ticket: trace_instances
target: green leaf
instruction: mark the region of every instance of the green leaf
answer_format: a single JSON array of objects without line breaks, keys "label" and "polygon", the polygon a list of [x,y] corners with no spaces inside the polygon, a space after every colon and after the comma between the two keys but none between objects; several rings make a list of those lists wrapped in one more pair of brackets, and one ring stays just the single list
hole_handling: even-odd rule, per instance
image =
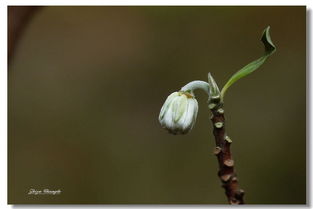
[{"label": "green leaf", "polygon": [[208,73],[208,79],[209,89],[209,93],[211,100],[212,98],[215,99],[220,98],[220,91],[214,79],[211,74],[212,73]]},{"label": "green leaf", "polygon": [[263,42],[265,49],[264,55],[258,59],[252,62],[245,66],[233,75],[224,86],[221,92],[222,100],[224,96],[227,89],[234,83],[240,79],[246,76],[251,73],[257,69],[265,62],[268,57],[276,51],[276,48],[271,39],[269,31],[270,30],[270,26],[268,26],[263,32],[261,40]]}]

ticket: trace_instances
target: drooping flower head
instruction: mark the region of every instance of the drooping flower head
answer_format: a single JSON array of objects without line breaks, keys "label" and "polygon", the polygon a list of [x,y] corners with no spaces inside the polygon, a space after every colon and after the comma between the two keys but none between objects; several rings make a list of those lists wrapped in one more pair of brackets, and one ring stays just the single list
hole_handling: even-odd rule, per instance
[{"label": "drooping flower head", "polygon": [[189,132],[193,127],[195,123],[198,111],[198,103],[193,94],[186,91],[178,91],[180,92],[175,92],[168,96],[160,112],[159,120],[163,128],[167,129],[170,133],[175,134],[185,134]]}]

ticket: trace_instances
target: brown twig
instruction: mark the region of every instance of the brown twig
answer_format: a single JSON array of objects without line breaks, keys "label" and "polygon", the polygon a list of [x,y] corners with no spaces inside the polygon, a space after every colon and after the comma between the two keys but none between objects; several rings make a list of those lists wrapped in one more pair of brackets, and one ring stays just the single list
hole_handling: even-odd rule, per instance
[{"label": "brown twig", "polygon": [[217,156],[219,167],[218,175],[222,183],[222,187],[225,189],[225,193],[227,197],[230,204],[244,204],[243,195],[244,197],[244,190],[240,189],[237,177],[234,168],[234,161],[231,154],[230,146],[232,142],[230,138],[227,135],[225,129],[225,119],[224,115],[223,104],[219,102],[220,103],[211,103],[209,106],[213,114],[211,119],[213,123],[214,128],[213,133],[215,137],[216,146],[213,153]]},{"label": "brown twig", "polygon": [[10,61],[14,53],[14,50],[20,37],[32,16],[37,12],[39,8],[42,8],[39,6],[9,6],[8,9],[8,60]]}]

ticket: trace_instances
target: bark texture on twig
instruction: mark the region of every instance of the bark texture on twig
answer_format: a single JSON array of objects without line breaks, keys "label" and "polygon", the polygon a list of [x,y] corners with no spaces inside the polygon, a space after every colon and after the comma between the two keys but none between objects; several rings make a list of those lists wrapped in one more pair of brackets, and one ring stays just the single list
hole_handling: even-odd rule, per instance
[{"label": "bark texture on twig", "polygon": [[243,198],[244,194],[243,190],[239,188],[239,184],[234,168],[234,161],[231,153],[230,146],[232,142],[230,138],[227,135],[225,129],[225,120],[223,106],[220,102],[219,104],[215,104],[210,108],[213,114],[211,119],[213,123],[214,128],[213,133],[215,137],[216,146],[213,153],[217,156],[219,167],[218,175],[222,183],[222,187],[225,189],[225,193],[227,197],[230,204],[244,204],[244,200]]}]

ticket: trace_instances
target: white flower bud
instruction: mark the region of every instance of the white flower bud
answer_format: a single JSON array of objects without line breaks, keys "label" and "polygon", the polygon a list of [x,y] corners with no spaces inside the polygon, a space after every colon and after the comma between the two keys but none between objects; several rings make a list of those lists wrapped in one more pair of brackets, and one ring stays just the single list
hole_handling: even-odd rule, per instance
[{"label": "white flower bud", "polygon": [[179,92],[175,92],[168,96],[160,112],[159,120],[163,128],[167,129],[170,133],[175,134],[186,134],[191,130],[195,123],[197,115],[198,109],[198,103],[193,94],[187,92],[181,91]]}]

